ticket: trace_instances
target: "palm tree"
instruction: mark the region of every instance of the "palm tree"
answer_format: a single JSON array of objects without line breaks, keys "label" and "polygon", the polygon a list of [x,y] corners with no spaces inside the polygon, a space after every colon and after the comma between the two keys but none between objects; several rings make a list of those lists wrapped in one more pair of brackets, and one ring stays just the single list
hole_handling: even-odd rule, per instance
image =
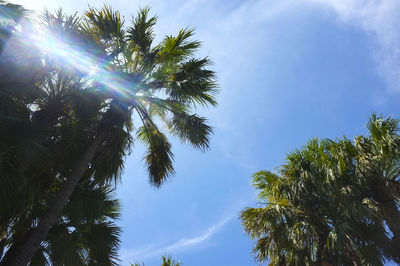
[{"label": "palm tree", "polygon": [[[111,198],[112,190],[109,186],[100,186],[87,180],[79,184],[65,208],[61,216],[49,232],[45,241],[43,241],[31,261],[29,265],[90,265],[94,264],[107,265],[118,265],[118,252],[120,230],[113,221],[119,218],[119,204],[117,200]],[[17,239],[21,237],[27,230],[28,225],[21,220],[17,220],[8,231],[5,238],[7,246],[12,248],[13,243],[19,243]],[[35,211],[38,217],[41,213],[40,209]],[[7,263],[7,258],[4,258],[4,263]],[[32,217],[34,221],[37,217]]]},{"label": "palm tree", "polygon": [[17,24],[21,19],[26,17],[27,10],[25,10],[22,6],[9,3],[5,3],[5,1],[1,0],[0,2],[0,6],[2,10],[2,13],[0,19],[0,52],[2,52],[5,44],[15,29],[15,27]]},{"label": "palm tree", "polygon": [[399,210],[400,202],[400,151],[399,120],[390,117],[386,119],[374,113],[368,122],[367,127],[369,130],[369,135],[365,137],[360,137],[356,139],[355,146],[359,151],[359,165],[361,180],[364,187],[363,195],[367,199],[373,210],[376,211],[375,215],[380,216],[384,220],[393,236],[391,240],[391,253],[395,255],[390,258],[399,263],[400,263],[400,214]]},{"label": "palm tree", "polygon": [[[199,59],[192,58],[200,43],[191,39],[194,30],[184,29],[175,36],[168,36],[159,44],[153,46],[155,17],[150,17],[148,8],[142,9],[129,27],[124,27],[124,22],[120,15],[107,6],[101,10],[90,9],[82,21],[75,16],[66,16],[59,12],[54,16],[45,12],[43,25],[49,31],[48,36],[67,36],[71,40],[64,43],[72,50],[96,59],[90,67],[96,71],[86,71],[79,65],[70,64],[63,55],[59,55],[54,47],[42,56],[48,62],[43,67],[46,74],[39,86],[46,97],[37,98],[30,119],[45,132],[48,150],[56,150],[49,178],[62,180],[54,198],[48,200],[47,209],[37,222],[37,226],[28,232],[26,237],[7,251],[8,265],[26,265],[32,258],[61,214],[70,197],[82,178],[91,178],[100,184],[117,180],[122,170],[124,156],[130,150],[133,140],[131,133],[134,127],[132,117],[133,112],[137,114],[143,125],[137,129],[137,138],[147,144],[148,150],[145,159],[148,169],[150,183],[159,187],[165,179],[173,173],[171,145],[156,124],[160,121],[165,123],[169,132],[190,143],[195,147],[203,150],[208,148],[211,129],[206,123],[206,119],[192,113],[192,109],[199,105],[215,105],[214,93],[215,89],[214,73],[206,68],[210,62],[207,58]],[[83,106],[72,100],[75,95],[79,103],[86,102]],[[65,154],[66,158],[60,158],[59,154]],[[56,151],[61,147],[64,153]],[[83,156],[76,157],[83,150]],[[72,52],[67,55],[73,56]]]},{"label": "palm tree", "polygon": [[176,262],[169,256],[168,257],[162,256],[162,261],[163,259],[161,266],[181,266],[181,262],[180,261]]},{"label": "palm tree", "polygon": [[[1,2],[1,8],[3,12],[0,25],[1,38],[0,77],[0,167],[1,174],[0,181],[0,199],[2,203],[0,207],[0,254],[2,254],[7,233],[10,227],[19,220],[24,220],[29,214],[24,210],[36,204],[34,198],[44,192],[39,187],[43,180],[39,180],[38,176],[48,169],[47,158],[48,154],[40,142],[41,137],[34,125],[31,123],[29,107],[39,95],[40,91],[36,83],[40,81],[39,75],[31,75],[40,60],[37,56],[26,56],[23,61],[11,59],[18,53],[12,50],[18,45],[18,35],[26,33],[27,29],[23,28],[17,31],[17,22],[26,19],[27,12],[22,7]],[[29,172],[30,178],[25,175]],[[31,67],[25,68],[26,64]]]},{"label": "palm tree", "polygon": [[[177,262],[170,257],[172,256],[166,256],[168,257],[162,256],[162,261],[161,266],[180,266],[182,265],[180,261],[177,261]],[[131,264],[131,266],[144,266],[144,263],[140,264],[141,263],[133,263],[135,264]]]},{"label": "palm tree", "polygon": [[[0,131],[0,167],[1,171],[0,186],[1,190],[0,197],[3,203],[0,207],[0,257],[4,265],[14,253],[16,246],[27,238],[32,229],[37,225],[37,221],[60,186],[59,178],[71,165],[71,145],[74,141],[75,151],[83,146],[76,145],[84,140],[75,137],[80,128],[78,121],[82,120],[82,106],[87,105],[83,98],[84,93],[79,86],[80,78],[69,71],[62,71],[54,64],[49,63],[48,58],[40,58],[40,54],[33,57],[25,56],[24,51],[31,49],[24,43],[21,35],[30,33],[24,29],[16,31],[9,25],[15,26],[9,21],[8,28],[11,33],[8,37],[6,47],[2,54],[0,64],[1,72],[2,78],[0,82]],[[37,72],[41,74],[27,79],[29,72]],[[71,115],[65,115],[66,112],[71,112],[72,108],[75,112]],[[3,250],[7,250],[7,256],[2,256]],[[31,68],[24,68],[27,64]],[[64,159],[70,160],[69,164]],[[79,134],[85,136],[83,132]]]},{"label": "palm tree", "polygon": [[[260,192],[259,197],[265,207],[257,208],[248,208],[240,214],[245,230],[257,243],[253,251],[260,263],[269,259],[271,265],[325,264],[334,265],[383,265],[384,260],[392,260],[399,263],[397,242],[395,225],[399,224],[398,193],[395,188],[398,184],[398,175],[396,171],[399,166],[398,155],[398,121],[391,118],[386,119],[373,115],[368,124],[370,135],[356,137],[353,142],[345,138],[336,140],[312,140],[303,148],[288,155],[286,164],[282,166],[278,174],[262,171],[255,174],[253,178],[253,184]],[[376,191],[384,187],[387,182],[393,183],[392,187],[386,186],[386,190]],[[379,202],[377,196],[386,197],[384,202]]]}]

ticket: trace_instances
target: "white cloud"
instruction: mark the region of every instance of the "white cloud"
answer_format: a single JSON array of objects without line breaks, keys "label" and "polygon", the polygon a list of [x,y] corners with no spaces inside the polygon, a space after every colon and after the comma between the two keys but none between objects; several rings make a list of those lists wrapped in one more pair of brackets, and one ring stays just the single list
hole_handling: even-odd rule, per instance
[{"label": "white cloud", "polygon": [[361,28],[373,38],[374,42],[374,55],[377,65],[378,74],[385,80],[389,88],[396,91],[400,91],[400,3],[398,0],[305,0],[307,1],[328,6],[333,9],[341,21],[350,25]]},{"label": "white cloud", "polygon": [[126,262],[131,262],[146,258],[154,257],[173,252],[178,252],[186,249],[187,248],[196,246],[204,242],[209,239],[219,231],[231,220],[236,217],[236,214],[226,217],[217,223],[213,225],[200,235],[189,238],[183,238],[178,240],[171,244],[162,247],[158,246],[152,246],[144,248],[122,249],[121,254],[122,260]]}]

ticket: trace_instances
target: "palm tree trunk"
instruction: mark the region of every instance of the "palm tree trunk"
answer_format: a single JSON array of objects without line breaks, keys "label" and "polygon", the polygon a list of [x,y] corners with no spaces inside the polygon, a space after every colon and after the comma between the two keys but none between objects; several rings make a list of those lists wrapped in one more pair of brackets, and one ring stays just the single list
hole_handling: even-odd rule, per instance
[{"label": "palm tree trunk", "polygon": [[60,190],[52,201],[50,206],[40,220],[37,227],[32,231],[24,242],[8,250],[0,265],[19,266],[26,266],[30,261],[40,246],[41,242],[45,240],[49,231],[52,227],[61,213],[65,205],[68,201],[70,197],[87,168],[89,163],[92,161],[96,153],[100,147],[106,135],[106,133],[103,128],[99,133],[80,160],[76,164],[69,178],[65,182]]}]

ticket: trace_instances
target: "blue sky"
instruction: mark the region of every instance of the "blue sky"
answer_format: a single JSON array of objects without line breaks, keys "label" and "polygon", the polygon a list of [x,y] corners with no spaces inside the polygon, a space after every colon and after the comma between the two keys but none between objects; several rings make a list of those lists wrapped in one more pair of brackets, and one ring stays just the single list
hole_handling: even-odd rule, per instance
[{"label": "blue sky", "polygon": [[123,229],[121,255],[124,266],[131,262],[143,262],[147,265],[158,265],[161,255],[168,254],[188,265],[257,265],[250,254],[252,243],[244,233],[236,216],[244,207],[257,205],[256,193],[250,186],[251,174],[262,169],[273,169],[283,163],[286,154],[313,137],[332,138],[343,136],[352,137],[366,132],[365,123],[372,112],[399,117],[400,73],[400,3],[396,0],[375,1],[359,0],[288,0],[221,1],[203,0],[179,1],[134,1],[130,0],[102,1],[38,1],[17,1],[30,8],[41,10],[46,6],[51,10],[62,6],[65,11],[72,12],[85,9],[88,5],[99,7],[104,3],[111,4],[128,18],[141,6],[149,5],[159,18],[156,32],[160,39],[167,34],[176,34],[180,28],[190,26],[196,28],[196,38],[204,42],[199,56],[209,56],[215,64],[211,67],[217,72],[220,88],[218,108],[199,110],[199,113],[209,118],[214,130],[211,149],[204,154],[173,139],[176,175],[159,190],[149,186],[142,160],[143,148],[139,143],[127,160],[122,182],[117,192],[123,204],[123,212],[120,224]]}]

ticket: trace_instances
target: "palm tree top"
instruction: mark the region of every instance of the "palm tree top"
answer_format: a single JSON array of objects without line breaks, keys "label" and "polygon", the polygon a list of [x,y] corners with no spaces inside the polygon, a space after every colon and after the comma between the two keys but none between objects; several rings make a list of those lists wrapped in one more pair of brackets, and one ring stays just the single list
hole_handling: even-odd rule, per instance
[{"label": "palm tree top", "polygon": [[[146,143],[149,148],[144,160],[148,166],[150,184],[158,186],[169,176],[174,173],[171,146],[155,121],[160,121],[165,124],[164,128],[184,142],[188,143],[201,150],[209,149],[209,137],[213,131],[205,118],[194,113],[194,109],[199,106],[216,106],[217,85],[215,81],[215,73],[207,68],[211,63],[209,58],[195,58],[194,54],[200,46],[200,41],[192,40],[195,30],[188,28],[181,29],[176,36],[171,35],[165,36],[158,44],[154,43],[154,26],[158,17],[150,15],[150,7],[141,8],[128,25],[120,13],[105,5],[102,9],[90,8],[81,18],[76,15],[67,16],[60,10],[53,14],[45,11],[40,21],[42,26],[39,32],[24,33],[20,40],[24,45],[32,46],[47,58],[49,67],[72,73],[77,77],[81,77],[80,84],[84,84],[87,88],[96,92],[100,98],[114,106],[126,122],[125,127],[130,130],[136,129],[137,139]],[[143,124],[139,127],[134,127],[130,118],[135,112]]]}]

